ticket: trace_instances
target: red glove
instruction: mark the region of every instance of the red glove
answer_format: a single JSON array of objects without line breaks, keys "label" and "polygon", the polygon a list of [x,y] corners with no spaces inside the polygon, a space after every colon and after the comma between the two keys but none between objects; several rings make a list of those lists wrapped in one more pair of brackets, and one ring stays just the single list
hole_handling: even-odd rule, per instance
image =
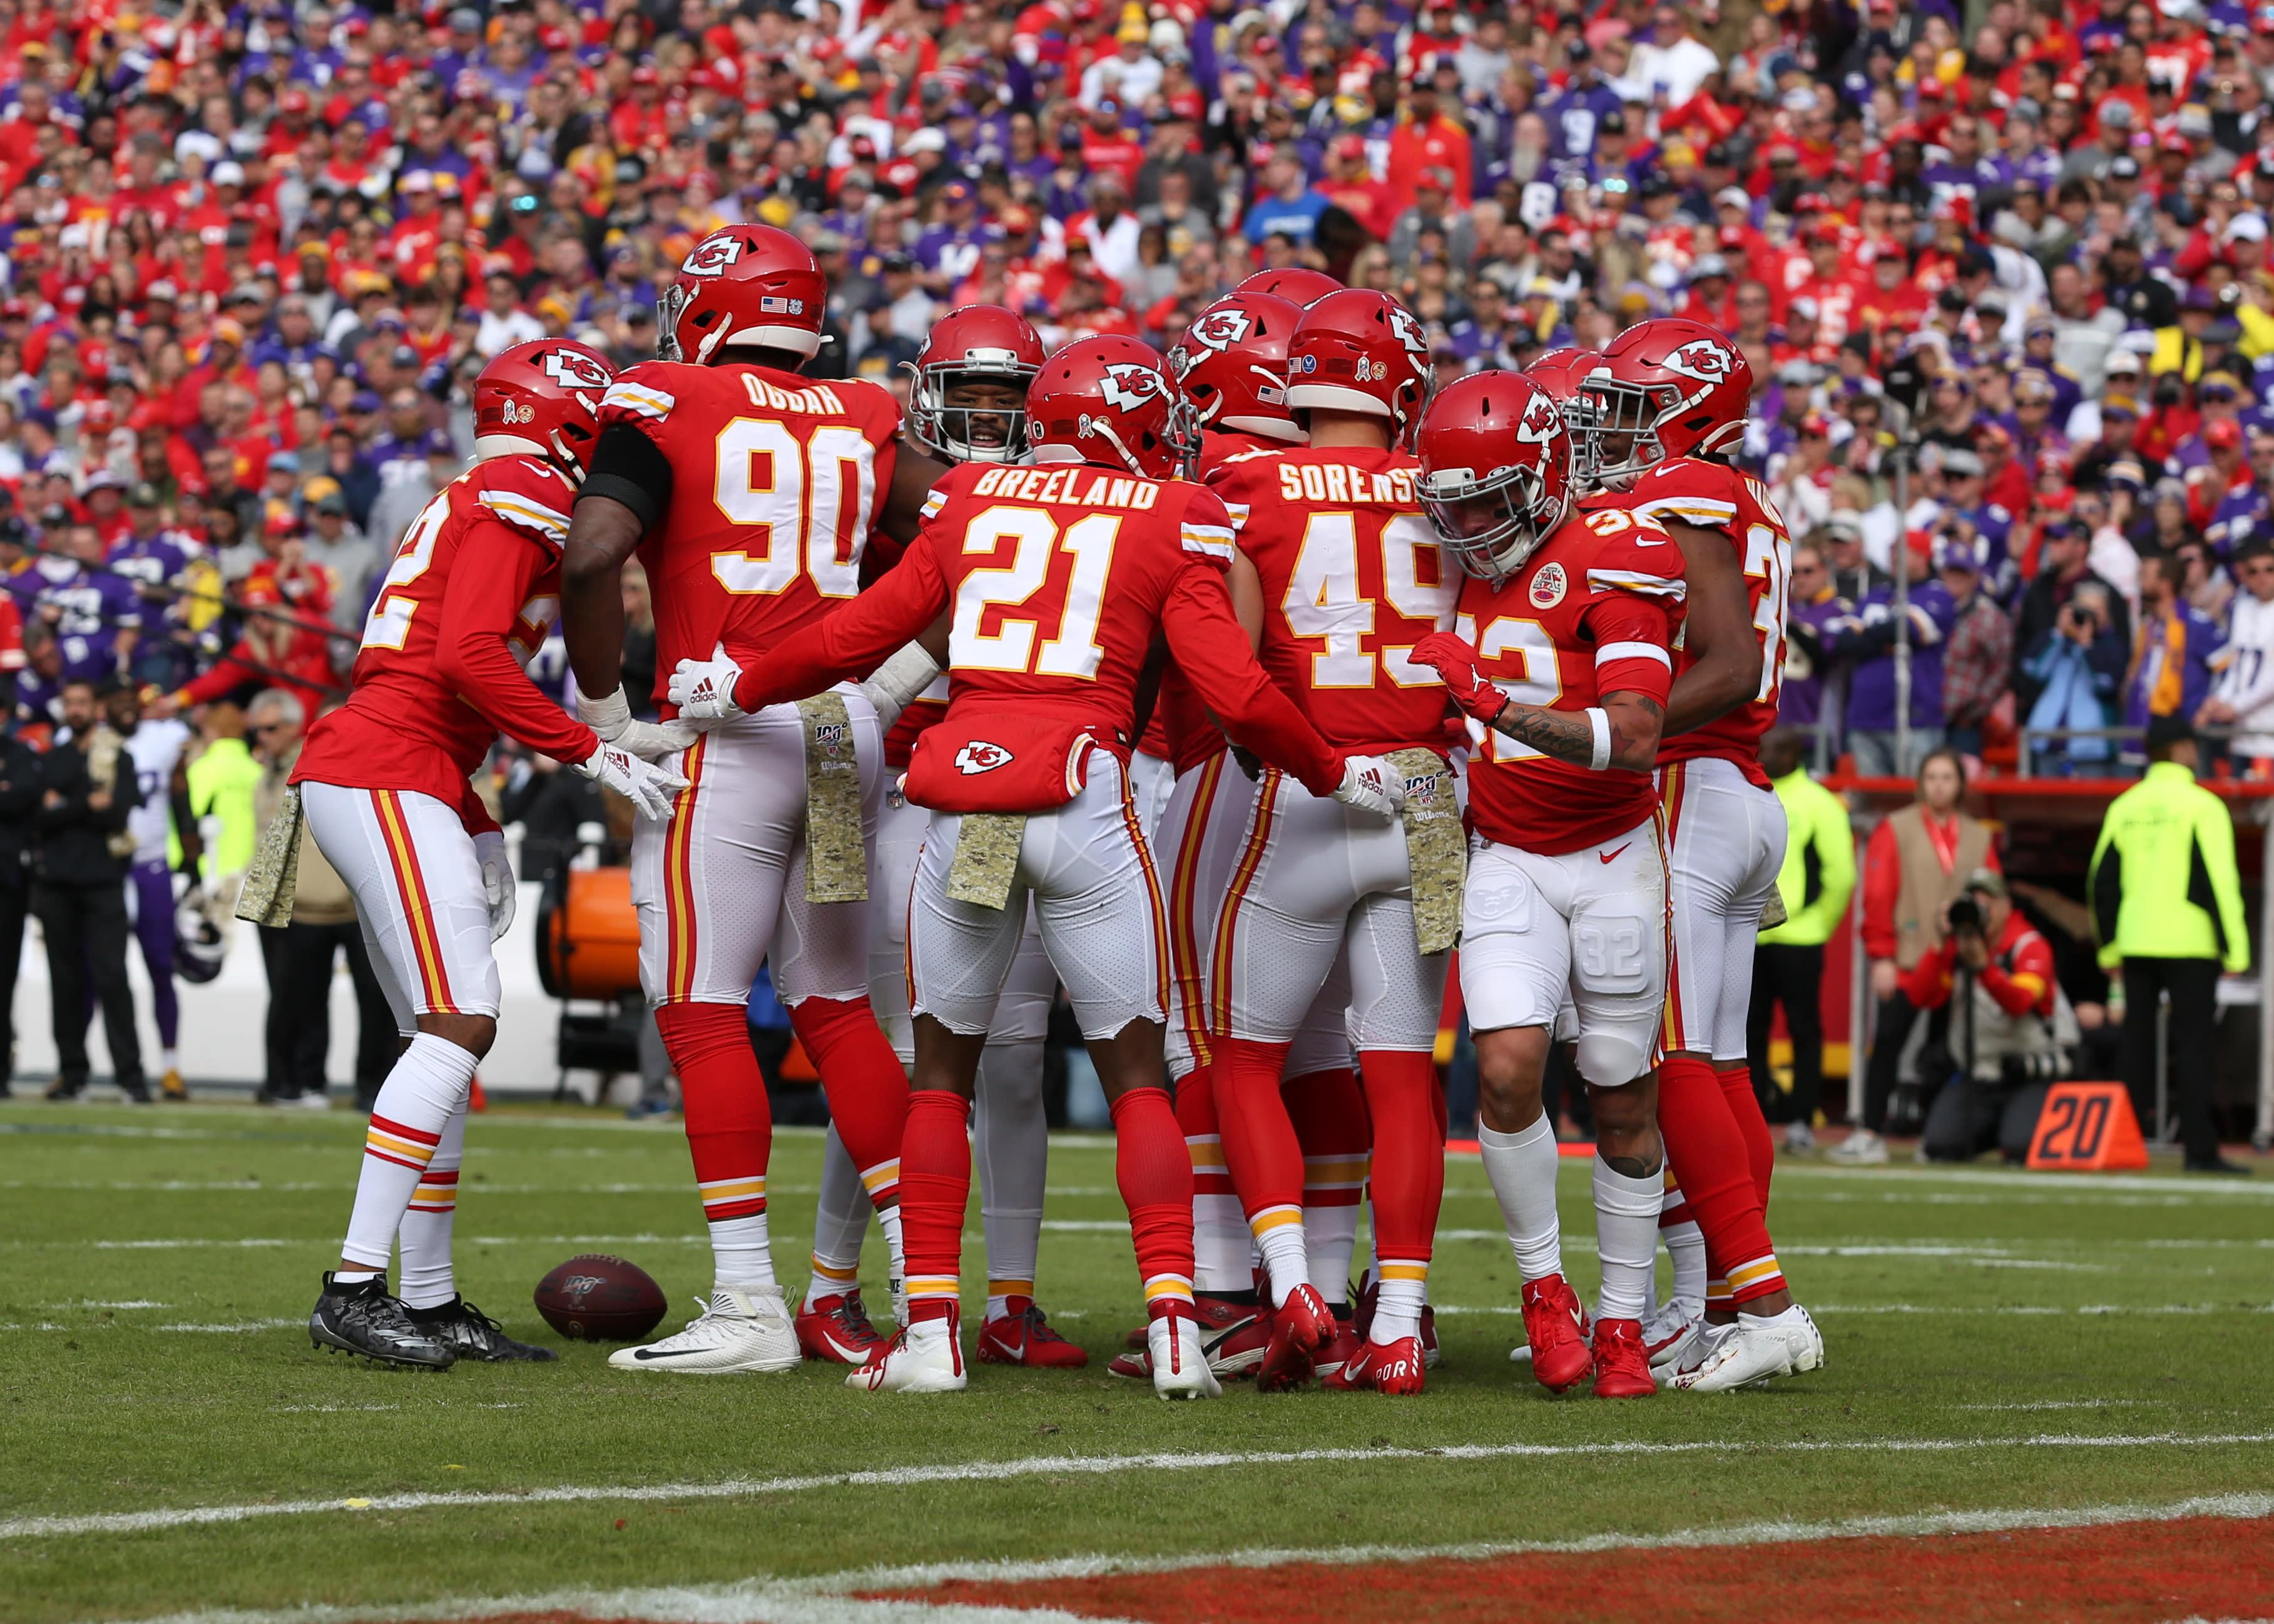
[{"label": "red glove", "polygon": [[1455,633],[1438,630],[1425,636],[1412,648],[1411,660],[1434,667],[1456,703],[1465,714],[1488,726],[1499,716],[1508,703],[1506,695],[1480,674],[1476,665],[1479,657],[1474,648]]}]

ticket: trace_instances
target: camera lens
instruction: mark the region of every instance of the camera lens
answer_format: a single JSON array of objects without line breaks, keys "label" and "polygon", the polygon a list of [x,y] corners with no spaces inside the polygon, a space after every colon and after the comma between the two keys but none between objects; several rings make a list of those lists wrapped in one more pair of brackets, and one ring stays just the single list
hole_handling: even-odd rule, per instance
[{"label": "camera lens", "polygon": [[1948,908],[1948,920],[1951,929],[1954,932],[1963,930],[1977,931],[1982,928],[1983,920],[1979,905],[1969,897],[1954,899]]}]

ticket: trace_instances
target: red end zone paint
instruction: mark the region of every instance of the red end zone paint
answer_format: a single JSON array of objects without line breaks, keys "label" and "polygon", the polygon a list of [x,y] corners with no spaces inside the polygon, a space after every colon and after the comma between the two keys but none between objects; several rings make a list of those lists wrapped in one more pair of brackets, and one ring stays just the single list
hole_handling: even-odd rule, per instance
[{"label": "red end zone paint", "polygon": [[2201,1519],[1936,1538],[1838,1538],[1811,1543],[1521,1555],[1485,1560],[1201,1568],[1174,1572],[997,1583],[955,1581],[916,1590],[861,1593],[868,1598],[1060,1610],[1076,1614],[1178,1624],[1404,1624],[1410,1620],[1587,1619],[1614,1624],[1765,1624],[1771,1620],[1935,1620],[1937,1624],[2046,1618],[2122,1624],[2184,1618],[2259,1616],[2274,1605],[2274,1520]]},{"label": "red end zone paint", "polygon": [[[1592,1159],[1596,1152],[1596,1147],[1592,1141],[1558,1142],[1559,1156]],[[1468,1156],[1481,1156],[1480,1141],[1473,1139],[1448,1139],[1445,1144],[1447,1154]]]}]

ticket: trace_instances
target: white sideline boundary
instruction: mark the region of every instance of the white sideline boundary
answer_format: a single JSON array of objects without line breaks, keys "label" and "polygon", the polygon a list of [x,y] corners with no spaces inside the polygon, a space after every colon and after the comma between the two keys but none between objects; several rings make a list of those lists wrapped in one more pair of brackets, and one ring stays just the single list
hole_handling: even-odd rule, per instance
[{"label": "white sideline boundary", "polygon": [[1933,1453],[2029,1448],[2204,1447],[2274,1444],[2274,1432],[2192,1434],[2160,1433],[2101,1435],[2038,1434],[2014,1438],[1924,1439],[1886,1438],[1845,1440],[1609,1442],[1563,1445],[1525,1443],[1236,1452],[1165,1452],[1107,1456],[1038,1456],[771,1478],[627,1485],[561,1485],[523,1491],[430,1492],[0,1520],[0,1540],[133,1533],[262,1519],[370,1510],[380,1512],[599,1502],[640,1502],[756,1498],[847,1487],[899,1488],[1065,1475],[1111,1476],[1133,1471],[1164,1472],[1337,1463],[1578,1458],[1621,1460],[1707,1453]]},{"label": "white sideline boundary", "polygon": [[[1044,1561],[986,1561],[860,1568],[806,1579],[757,1578],[712,1585],[571,1591],[406,1604],[388,1607],[315,1605],[278,1610],[205,1609],[146,1619],[140,1624],[372,1624],[398,1619],[475,1620],[511,1613],[568,1613],[594,1618],[630,1618],[689,1624],[1073,1624],[1077,1616],[1056,1610],[862,1599],[852,1591],[923,1588],[948,1582],[1005,1583],[1178,1572],[1201,1568],[1487,1560],[1514,1555],[1707,1548],[1871,1537],[1924,1538],[2175,1521],[2196,1516],[2249,1520],[2274,1515],[2274,1495],[2233,1494],[2165,1504],[1931,1513],[1810,1522],[1773,1522],[1690,1529],[1658,1535],[1602,1534],[1569,1541],[1458,1544],[1435,1546],[1354,1545],[1314,1550],[1261,1548],[1163,1557],[1082,1556]],[[1123,1624],[1085,1613],[1082,1624]]]}]

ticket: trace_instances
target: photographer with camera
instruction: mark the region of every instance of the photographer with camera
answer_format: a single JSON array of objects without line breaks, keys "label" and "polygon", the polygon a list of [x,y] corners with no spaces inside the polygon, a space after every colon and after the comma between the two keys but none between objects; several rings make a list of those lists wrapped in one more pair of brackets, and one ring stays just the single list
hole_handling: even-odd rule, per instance
[{"label": "photographer with camera", "polygon": [[2004,876],[1994,869],[1979,868],[1968,875],[1963,891],[1944,911],[1945,940],[1921,959],[1903,980],[1904,996],[1918,1009],[1951,1009],[1946,1041],[1950,1061],[1949,1080],[1929,1105],[1920,1148],[1929,1161],[1969,1161],[1995,1145],[2010,1162],[2025,1160],[2034,1126],[2051,1084],[2067,1072],[2068,1047],[2076,1041],[2074,1019],[2059,997],[2052,946],[2013,907]]},{"label": "photographer with camera", "polygon": [[[2129,650],[2114,627],[2123,611],[2112,590],[2095,575],[2081,579],[2022,659],[2021,688],[2031,696],[2025,724],[2040,771],[2056,773],[2090,763],[2097,770],[2114,757],[2116,748],[2111,740],[2089,734],[2111,726],[2117,698],[2129,664]],[[2088,735],[2065,738],[2045,736],[2062,732]]]}]

